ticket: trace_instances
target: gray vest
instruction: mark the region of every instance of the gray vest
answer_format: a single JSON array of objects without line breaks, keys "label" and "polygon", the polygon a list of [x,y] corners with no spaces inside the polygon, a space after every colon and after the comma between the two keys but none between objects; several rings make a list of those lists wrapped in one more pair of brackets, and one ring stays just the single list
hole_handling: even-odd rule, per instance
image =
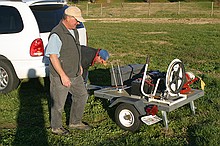
[{"label": "gray vest", "polygon": [[[61,21],[51,32],[49,36],[50,38],[51,34],[56,33],[59,37],[62,43],[59,60],[62,67],[64,71],[67,75],[68,77],[72,78],[77,76],[80,75],[81,56],[81,47],[79,42],[79,38],[77,30],[74,30],[75,35],[75,39],[72,35],[68,30],[63,24]],[[52,64],[50,64],[49,69],[50,69],[50,73],[54,76],[59,76],[55,70]]]}]

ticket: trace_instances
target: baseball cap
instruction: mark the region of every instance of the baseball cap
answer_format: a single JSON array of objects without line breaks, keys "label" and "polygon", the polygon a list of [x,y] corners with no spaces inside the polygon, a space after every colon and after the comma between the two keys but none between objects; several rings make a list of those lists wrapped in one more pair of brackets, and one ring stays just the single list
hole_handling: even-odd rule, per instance
[{"label": "baseball cap", "polygon": [[107,61],[109,57],[109,54],[107,50],[102,49],[99,51],[99,55],[103,60]]},{"label": "baseball cap", "polygon": [[72,6],[68,7],[65,11],[65,13],[66,15],[75,17],[77,20],[77,21],[84,22],[85,22],[85,19],[82,17],[81,12],[81,11],[78,7],[74,6]]}]

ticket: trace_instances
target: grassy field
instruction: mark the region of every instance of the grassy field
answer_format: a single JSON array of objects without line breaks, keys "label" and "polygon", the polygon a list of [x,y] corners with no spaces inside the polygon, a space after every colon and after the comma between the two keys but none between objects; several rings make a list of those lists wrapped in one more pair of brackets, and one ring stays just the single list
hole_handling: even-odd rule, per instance
[{"label": "grassy field", "polygon": [[[97,98],[91,95],[87,103],[83,121],[88,122],[94,129],[87,131],[72,130],[70,135],[66,136],[57,136],[51,134],[49,120],[49,97],[48,80],[41,78],[37,79],[23,80],[18,89],[10,93],[0,95],[0,145],[6,145],[25,146],[34,145],[38,146],[57,145],[98,146],[120,146],[152,145],[156,146],[163,145],[171,146],[175,145],[204,146],[216,146],[220,145],[220,83],[220,23],[204,19],[211,23],[177,23],[169,21],[165,23],[160,22],[148,23],[148,21],[135,21],[132,19],[128,21],[116,21],[112,20],[89,20],[85,23],[89,37],[89,46],[96,48],[103,48],[109,51],[111,56],[110,61],[113,63],[119,62],[120,65],[124,65],[138,63],[144,63],[147,55],[151,56],[149,70],[155,70],[166,71],[169,64],[173,59],[178,58],[183,61],[186,71],[191,71],[198,76],[202,77],[206,84],[205,89],[205,96],[202,97],[195,101],[196,111],[196,115],[192,116],[189,106],[187,105],[168,113],[169,125],[169,131],[164,130],[164,126],[162,122],[149,126],[143,125],[139,131],[135,133],[128,132],[120,129],[112,119],[113,110],[109,109],[107,101]],[[109,72],[110,64],[105,67],[101,66],[95,66],[90,69],[90,83],[98,85],[110,85],[110,76]],[[69,112],[69,102],[67,101],[64,112],[63,119],[63,123],[66,123],[66,116]],[[199,88],[198,83],[193,86]],[[162,116],[159,111],[158,116]]]}]

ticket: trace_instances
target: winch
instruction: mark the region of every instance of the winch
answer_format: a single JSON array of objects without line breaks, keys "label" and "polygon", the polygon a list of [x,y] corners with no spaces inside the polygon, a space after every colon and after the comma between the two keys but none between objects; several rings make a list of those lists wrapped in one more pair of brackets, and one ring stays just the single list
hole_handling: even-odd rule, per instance
[{"label": "winch", "polygon": [[199,80],[197,79],[199,78],[195,77],[195,75],[191,72],[186,72],[185,74],[186,80],[180,92],[182,94],[186,94],[190,92],[191,92],[191,88],[190,85]]}]

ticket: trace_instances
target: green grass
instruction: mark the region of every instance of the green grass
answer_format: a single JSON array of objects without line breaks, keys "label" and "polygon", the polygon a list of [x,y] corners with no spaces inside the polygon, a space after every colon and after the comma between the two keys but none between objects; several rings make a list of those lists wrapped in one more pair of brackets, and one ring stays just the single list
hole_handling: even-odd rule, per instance
[{"label": "green grass", "polygon": [[[192,116],[189,105],[184,106],[174,111],[168,113],[169,125],[169,131],[164,131],[162,122],[149,126],[143,125],[139,132],[133,133],[121,130],[112,119],[113,111],[108,108],[108,101],[97,98],[91,95],[87,103],[83,120],[93,126],[92,130],[86,132],[77,130],[73,130],[71,135],[65,136],[57,136],[51,134],[49,120],[49,93],[48,82],[42,79],[44,78],[27,80],[23,80],[18,89],[10,93],[0,95],[0,145],[6,145],[25,146],[34,145],[38,146],[55,145],[99,146],[152,145],[158,146],[163,145],[171,146],[175,145],[204,146],[215,146],[220,145],[220,114],[219,116],[220,108],[220,43],[220,24],[173,24],[169,23],[165,24],[158,23],[152,24],[144,22],[112,22],[114,23],[95,21],[89,21],[85,23],[89,37],[89,46],[97,48],[103,48],[108,50],[111,56],[110,61],[114,63],[118,61],[120,65],[124,65],[136,63],[145,63],[146,56],[150,55],[150,61],[149,70],[155,70],[166,71],[169,63],[175,58],[181,59],[185,65],[186,71],[190,71],[203,78],[206,84],[204,96],[195,101],[196,111],[196,115]],[[90,81],[95,84],[100,85],[110,85],[110,76],[109,71],[110,65],[105,67],[101,66],[97,66],[90,68]],[[66,114],[68,118],[69,103],[67,102],[65,108],[63,119],[64,126],[66,127]],[[196,83],[195,87],[199,87]]]}]

